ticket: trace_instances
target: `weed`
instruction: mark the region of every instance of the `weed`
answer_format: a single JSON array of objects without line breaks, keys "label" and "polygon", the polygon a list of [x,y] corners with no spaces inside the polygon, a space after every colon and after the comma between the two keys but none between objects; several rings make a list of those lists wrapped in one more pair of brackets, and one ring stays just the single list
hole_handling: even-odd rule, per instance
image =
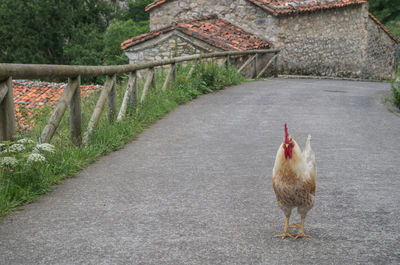
[{"label": "weed", "polygon": [[393,102],[396,107],[400,109],[400,79],[392,84],[392,88]]}]

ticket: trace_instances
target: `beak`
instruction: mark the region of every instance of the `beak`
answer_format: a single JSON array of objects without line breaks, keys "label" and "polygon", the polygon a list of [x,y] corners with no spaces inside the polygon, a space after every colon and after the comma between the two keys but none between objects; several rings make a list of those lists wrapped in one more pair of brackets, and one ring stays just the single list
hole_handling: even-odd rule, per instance
[{"label": "beak", "polygon": [[289,144],[285,144],[286,148],[288,148]]}]

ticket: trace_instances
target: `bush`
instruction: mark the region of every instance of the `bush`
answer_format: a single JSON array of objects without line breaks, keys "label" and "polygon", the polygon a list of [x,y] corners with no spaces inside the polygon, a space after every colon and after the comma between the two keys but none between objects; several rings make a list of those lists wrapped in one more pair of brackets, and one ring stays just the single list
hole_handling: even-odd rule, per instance
[{"label": "bush", "polygon": [[104,36],[104,63],[108,65],[128,64],[128,59],[124,52],[120,47],[121,43],[126,40],[134,36],[141,35],[149,30],[149,21],[141,21],[137,22],[131,19],[124,21],[114,21],[108,28]]},{"label": "bush", "polygon": [[393,83],[392,88],[393,99],[393,103],[400,109],[400,81],[396,81],[398,82]]}]

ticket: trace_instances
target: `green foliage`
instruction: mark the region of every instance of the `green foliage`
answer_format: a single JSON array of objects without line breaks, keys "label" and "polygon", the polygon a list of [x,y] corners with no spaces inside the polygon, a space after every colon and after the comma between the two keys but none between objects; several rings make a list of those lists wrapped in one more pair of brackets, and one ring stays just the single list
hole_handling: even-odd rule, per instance
[{"label": "green foliage", "polygon": [[113,16],[113,8],[106,0],[88,0],[84,1],[76,0],[1,0],[0,5],[0,63],[37,63],[60,64],[102,64],[102,36]]},{"label": "green foliage", "polygon": [[397,36],[400,37],[400,0],[369,0],[369,11],[377,17],[381,22],[387,26],[390,31]]},{"label": "green foliage", "polygon": [[132,37],[140,35],[149,31],[149,13],[145,11],[145,7],[154,0],[137,0],[134,2],[128,2],[128,8],[120,11],[117,15],[117,19],[114,20],[108,28],[104,36],[104,64],[111,65],[128,64],[128,59],[120,46],[122,42]]},{"label": "green foliage", "polygon": [[0,214],[17,205],[16,198],[23,201],[34,199],[36,191],[41,189],[43,180],[42,175],[45,170],[49,169],[49,163],[54,163],[54,159],[53,155],[55,151],[54,146],[47,144],[38,144],[34,141],[28,138],[24,138],[16,142],[3,142],[0,146]]},{"label": "green foliage", "polygon": [[121,14],[123,20],[127,20],[131,19],[135,21],[148,21],[149,19],[149,13],[145,11],[145,7],[154,1],[155,0],[136,0],[136,1],[128,3],[128,9]]},{"label": "green foliage", "polygon": [[[129,2],[128,9],[120,9],[105,0],[1,0],[0,4],[0,63],[26,63],[49,64],[84,65],[108,65],[127,64],[128,60],[120,46],[122,42],[130,38],[144,33],[149,30],[149,14],[144,9],[153,0],[138,0],[134,2]],[[101,83],[103,78],[83,78],[82,83]]]},{"label": "green foliage", "polygon": [[372,13],[383,23],[386,23],[393,20],[397,20],[400,19],[400,1],[398,0],[369,0],[369,8]]},{"label": "green foliage", "polygon": [[126,40],[132,37],[148,32],[149,28],[149,21],[141,21],[137,22],[131,19],[124,21],[113,21],[105,33],[104,38],[104,52],[105,56],[104,61],[106,65],[111,65],[128,64],[128,59],[124,52],[120,47],[121,43]]},{"label": "green foliage", "polygon": [[[27,163],[29,157],[37,143],[35,142],[23,143],[26,149],[17,153],[10,149],[16,142],[7,142],[0,146],[0,174],[0,216],[12,211],[19,205],[35,200],[38,196],[49,190],[62,179],[73,175],[103,155],[119,149],[134,138],[145,128],[178,106],[194,98],[203,93],[207,93],[221,88],[228,85],[238,84],[245,79],[232,68],[219,67],[214,63],[201,64],[197,63],[196,69],[189,78],[188,73],[192,65],[180,66],[176,83],[171,82],[165,92],[161,90],[165,75],[165,71],[157,74],[157,79],[156,89],[150,90],[144,102],[131,109],[128,115],[124,121],[110,123],[107,119],[106,111],[103,112],[99,122],[90,138],[89,143],[80,147],[73,146],[69,140],[69,131],[68,112],[64,115],[52,141],[55,148],[54,154],[39,147],[39,153],[45,157],[46,162]],[[97,101],[99,93],[92,93],[82,99],[82,115],[83,131],[87,130],[87,125]],[[50,113],[49,108],[43,108],[35,115],[36,127],[25,137],[32,140],[37,139],[48,120]],[[117,106],[120,106],[125,90],[126,82],[117,87]],[[140,98],[144,83],[142,79],[138,93]],[[14,156],[15,160],[9,159],[7,163],[2,161],[6,157]],[[17,164],[12,163],[17,159]]]},{"label": "green foliage", "polygon": [[400,81],[398,81],[394,83],[393,82],[392,86],[393,102],[396,107],[400,109]]}]

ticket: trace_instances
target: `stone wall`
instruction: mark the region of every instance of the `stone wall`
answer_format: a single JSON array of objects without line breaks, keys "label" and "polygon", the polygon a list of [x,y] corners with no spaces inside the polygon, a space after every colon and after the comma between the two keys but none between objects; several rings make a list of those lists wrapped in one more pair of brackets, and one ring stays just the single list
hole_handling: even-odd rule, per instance
[{"label": "stone wall", "polygon": [[128,56],[130,64],[134,64],[140,62],[144,62],[167,59],[178,56],[190,55],[194,54],[207,53],[213,51],[220,51],[220,50],[196,39],[187,36],[177,31],[174,31],[167,34],[159,36],[153,39],[126,49],[126,55]]},{"label": "stone wall", "polygon": [[158,29],[179,20],[214,14],[218,14],[219,18],[223,19],[271,43],[274,48],[280,48],[279,68],[281,74],[293,74],[331,76],[378,79],[383,78],[389,78],[396,68],[397,53],[398,47],[385,33],[381,32],[372,24],[368,15],[368,4],[358,5],[312,12],[275,17],[266,11],[244,0],[172,0],[152,9],[150,15],[150,24],[151,30]]},{"label": "stone wall", "polygon": [[164,4],[152,9],[150,12],[150,29],[155,30],[169,25],[178,20],[187,19],[217,14],[219,18],[225,20],[230,23],[271,43],[276,42],[276,18],[262,9],[250,3],[246,0],[176,0],[170,0]]},{"label": "stone wall", "polygon": [[348,77],[362,77],[366,43],[367,43],[366,22],[368,18],[368,14],[366,5],[356,6],[333,9],[279,17],[279,24],[278,41],[274,43],[282,49],[280,56],[280,72],[286,74],[293,74]]},{"label": "stone wall", "polygon": [[[222,51],[221,49],[213,47],[206,43],[186,35],[178,31],[172,31],[172,32],[162,35],[150,40],[127,49],[125,53],[129,59],[129,63],[132,64],[167,59],[177,56],[181,56],[213,52]],[[264,55],[259,55],[257,62],[257,68],[259,72],[269,61],[273,55],[271,54]],[[238,68],[251,56],[246,56],[244,57],[231,58],[231,63]],[[253,70],[253,64],[251,64],[243,70],[242,74],[247,77],[252,78]],[[273,74],[273,65],[265,72],[264,76],[268,76]],[[217,62],[223,63],[225,59],[217,59]],[[138,73],[143,76],[146,71],[144,70]]]},{"label": "stone wall", "polygon": [[365,64],[365,76],[372,76],[378,79],[395,79],[396,77],[398,62],[397,60],[399,51],[399,44],[395,42],[392,38],[390,38],[378,24],[370,18],[368,21],[368,41],[367,54]]}]

